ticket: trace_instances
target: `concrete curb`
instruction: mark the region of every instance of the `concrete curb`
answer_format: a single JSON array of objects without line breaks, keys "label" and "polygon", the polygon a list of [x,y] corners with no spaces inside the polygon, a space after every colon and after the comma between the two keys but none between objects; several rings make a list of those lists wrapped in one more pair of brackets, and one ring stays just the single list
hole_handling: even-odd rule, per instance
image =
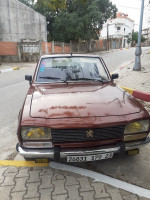
[{"label": "concrete curb", "polygon": [[148,93],[143,92],[134,90],[132,95],[136,98],[138,98],[144,101],[149,102],[150,102],[150,94]]},{"label": "concrete curb", "polygon": [[11,68],[0,70],[0,73],[9,72],[10,71],[19,70],[19,67],[15,67]]},{"label": "concrete curb", "polygon": [[150,94],[148,93],[147,93],[133,89],[122,86],[119,86],[126,91],[134,97],[142,100],[148,102],[150,102]]},{"label": "concrete curb", "polygon": [[128,50],[130,48],[120,48],[118,49],[111,49],[108,51],[104,50],[106,51],[96,51],[93,53],[102,53],[100,54],[110,53],[122,50]]},{"label": "concrete curb", "polygon": [[127,64],[114,71],[110,73],[111,75],[115,73],[117,73],[121,70],[128,66],[134,62],[134,60],[131,61]]},{"label": "concrete curb", "polygon": [[[67,171],[84,176],[90,178],[94,179],[93,183],[94,182],[98,182],[101,183],[108,184],[119,189],[126,190],[124,191],[130,192],[137,195],[141,197],[149,198],[150,196],[150,190],[134,185],[117,179],[106,175],[101,174],[97,172],[91,170],[85,169],[78,167],[70,166],[70,165],[53,162],[51,162],[50,164],[50,168],[51,167],[56,170],[56,169],[61,170]],[[116,200],[121,200],[121,195],[120,198],[117,194],[112,196],[115,198],[107,198],[111,200],[118,199]],[[133,197],[134,196],[130,196],[130,198],[125,198],[128,199],[136,199],[131,197]],[[106,200],[106,198],[100,198],[101,200],[104,199]],[[102,189],[100,192],[102,193]],[[98,186],[97,189],[98,191]]]},{"label": "concrete curb", "polygon": [[19,160],[0,160],[0,166],[7,166],[22,167],[48,167],[49,165],[49,163],[37,163],[33,161],[29,161]]},{"label": "concrete curb", "polygon": [[135,89],[131,89],[123,86],[119,86],[130,94],[132,95],[134,90]]}]

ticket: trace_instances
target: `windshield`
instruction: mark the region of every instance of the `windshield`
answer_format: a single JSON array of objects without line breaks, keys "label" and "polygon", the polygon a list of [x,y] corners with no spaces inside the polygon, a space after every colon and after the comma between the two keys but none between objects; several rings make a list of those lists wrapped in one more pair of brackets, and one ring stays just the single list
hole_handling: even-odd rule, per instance
[{"label": "windshield", "polygon": [[99,58],[85,57],[51,57],[49,58],[44,58],[41,60],[36,79],[36,82],[40,82],[45,83],[49,82],[76,81],[102,81],[104,82],[109,80],[108,76]]}]

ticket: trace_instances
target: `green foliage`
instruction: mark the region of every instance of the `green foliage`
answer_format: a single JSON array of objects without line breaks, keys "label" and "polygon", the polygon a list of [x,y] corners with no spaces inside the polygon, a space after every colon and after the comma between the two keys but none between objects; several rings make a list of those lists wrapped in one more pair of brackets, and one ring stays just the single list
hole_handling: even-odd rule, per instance
[{"label": "green foliage", "polygon": [[55,20],[53,24],[54,33],[54,40],[65,41],[76,40],[78,41],[79,39],[83,40],[87,40],[91,38],[95,38],[96,40],[96,32],[100,26],[101,16],[101,14],[96,6],[94,1],[93,1],[89,4],[84,4],[80,2],[82,1],[77,1],[70,4],[68,5],[67,12],[63,10],[62,10],[58,13],[58,17]]},{"label": "green foliage", "polygon": [[[133,46],[135,46],[138,41],[138,32],[134,32],[133,30],[132,35],[132,39],[131,37],[132,45]],[[143,36],[142,34],[141,38],[141,42],[144,42],[146,40]]]},{"label": "green foliage", "polygon": [[132,37],[131,33],[126,36],[127,38],[127,42],[129,45],[132,41]]},{"label": "green foliage", "polygon": [[136,44],[138,40],[138,32],[134,32],[133,30],[132,35],[132,44]]},{"label": "green foliage", "polygon": [[116,16],[117,8],[108,0],[38,0],[36,4],[34,5],[34,9],[39,12],[47,18],[47,23],[48,23],[47,27],[48,31],[48,40],[52,40],[68,42],[71,40],[77,41],[82,40],[98,39],[98,34],[104,22],[106,22],[108,18],[113,18]]},{"label": "green foliage", "polygon": [[21,2],[26,5],[30,7],[32,7],[35,2],[35,0],[18,0]]}]

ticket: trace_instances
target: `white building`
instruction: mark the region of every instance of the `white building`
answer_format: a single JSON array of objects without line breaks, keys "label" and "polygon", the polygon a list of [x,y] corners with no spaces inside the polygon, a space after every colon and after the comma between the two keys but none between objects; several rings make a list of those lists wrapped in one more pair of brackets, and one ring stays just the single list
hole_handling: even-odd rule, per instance
[{"label": "white building", "polygon": [[118,12],[116,18],[114,19],[109,19],[103,26],[103,28],[100,33],[100,39],[106,40],[108,41],[109,39],[109,47],[115,49],[115,48],[119,48],[128,47],[128,42],[127,42],[129,35],[131,35],[134,28],[134,21],[132,19],[128,18],[128,15],[123,13]]},{"label": "white building", "polygon": [[146,40],[143,44],[143,45],[148,46],[150,45],[150,5],[149,0],[145,0],[144,11],[143,24],[143,28],[142,32],[143,36],[147,39]]},{"label": "white building", "polygon": [[143,46],[150,46],[150,28],[146,28],[142,30],[142,34],[146,40],[143,44]]},{"label": "white building", "polygon": [[145,0],[144,9],[143,25],[143,29],[145,29],[150,28],[150,5],[149,0]]}]

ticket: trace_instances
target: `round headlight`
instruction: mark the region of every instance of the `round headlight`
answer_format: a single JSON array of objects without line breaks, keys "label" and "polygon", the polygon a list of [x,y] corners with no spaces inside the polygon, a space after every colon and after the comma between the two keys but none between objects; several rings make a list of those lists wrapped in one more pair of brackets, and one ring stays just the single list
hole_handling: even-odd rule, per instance
[{"label": "round headlight", "polygon": [[23,140],[47,140],[52,139],[51,135],[51,131],[50,128],[40,127],[22,127],[21,130],[21,136]]}]

